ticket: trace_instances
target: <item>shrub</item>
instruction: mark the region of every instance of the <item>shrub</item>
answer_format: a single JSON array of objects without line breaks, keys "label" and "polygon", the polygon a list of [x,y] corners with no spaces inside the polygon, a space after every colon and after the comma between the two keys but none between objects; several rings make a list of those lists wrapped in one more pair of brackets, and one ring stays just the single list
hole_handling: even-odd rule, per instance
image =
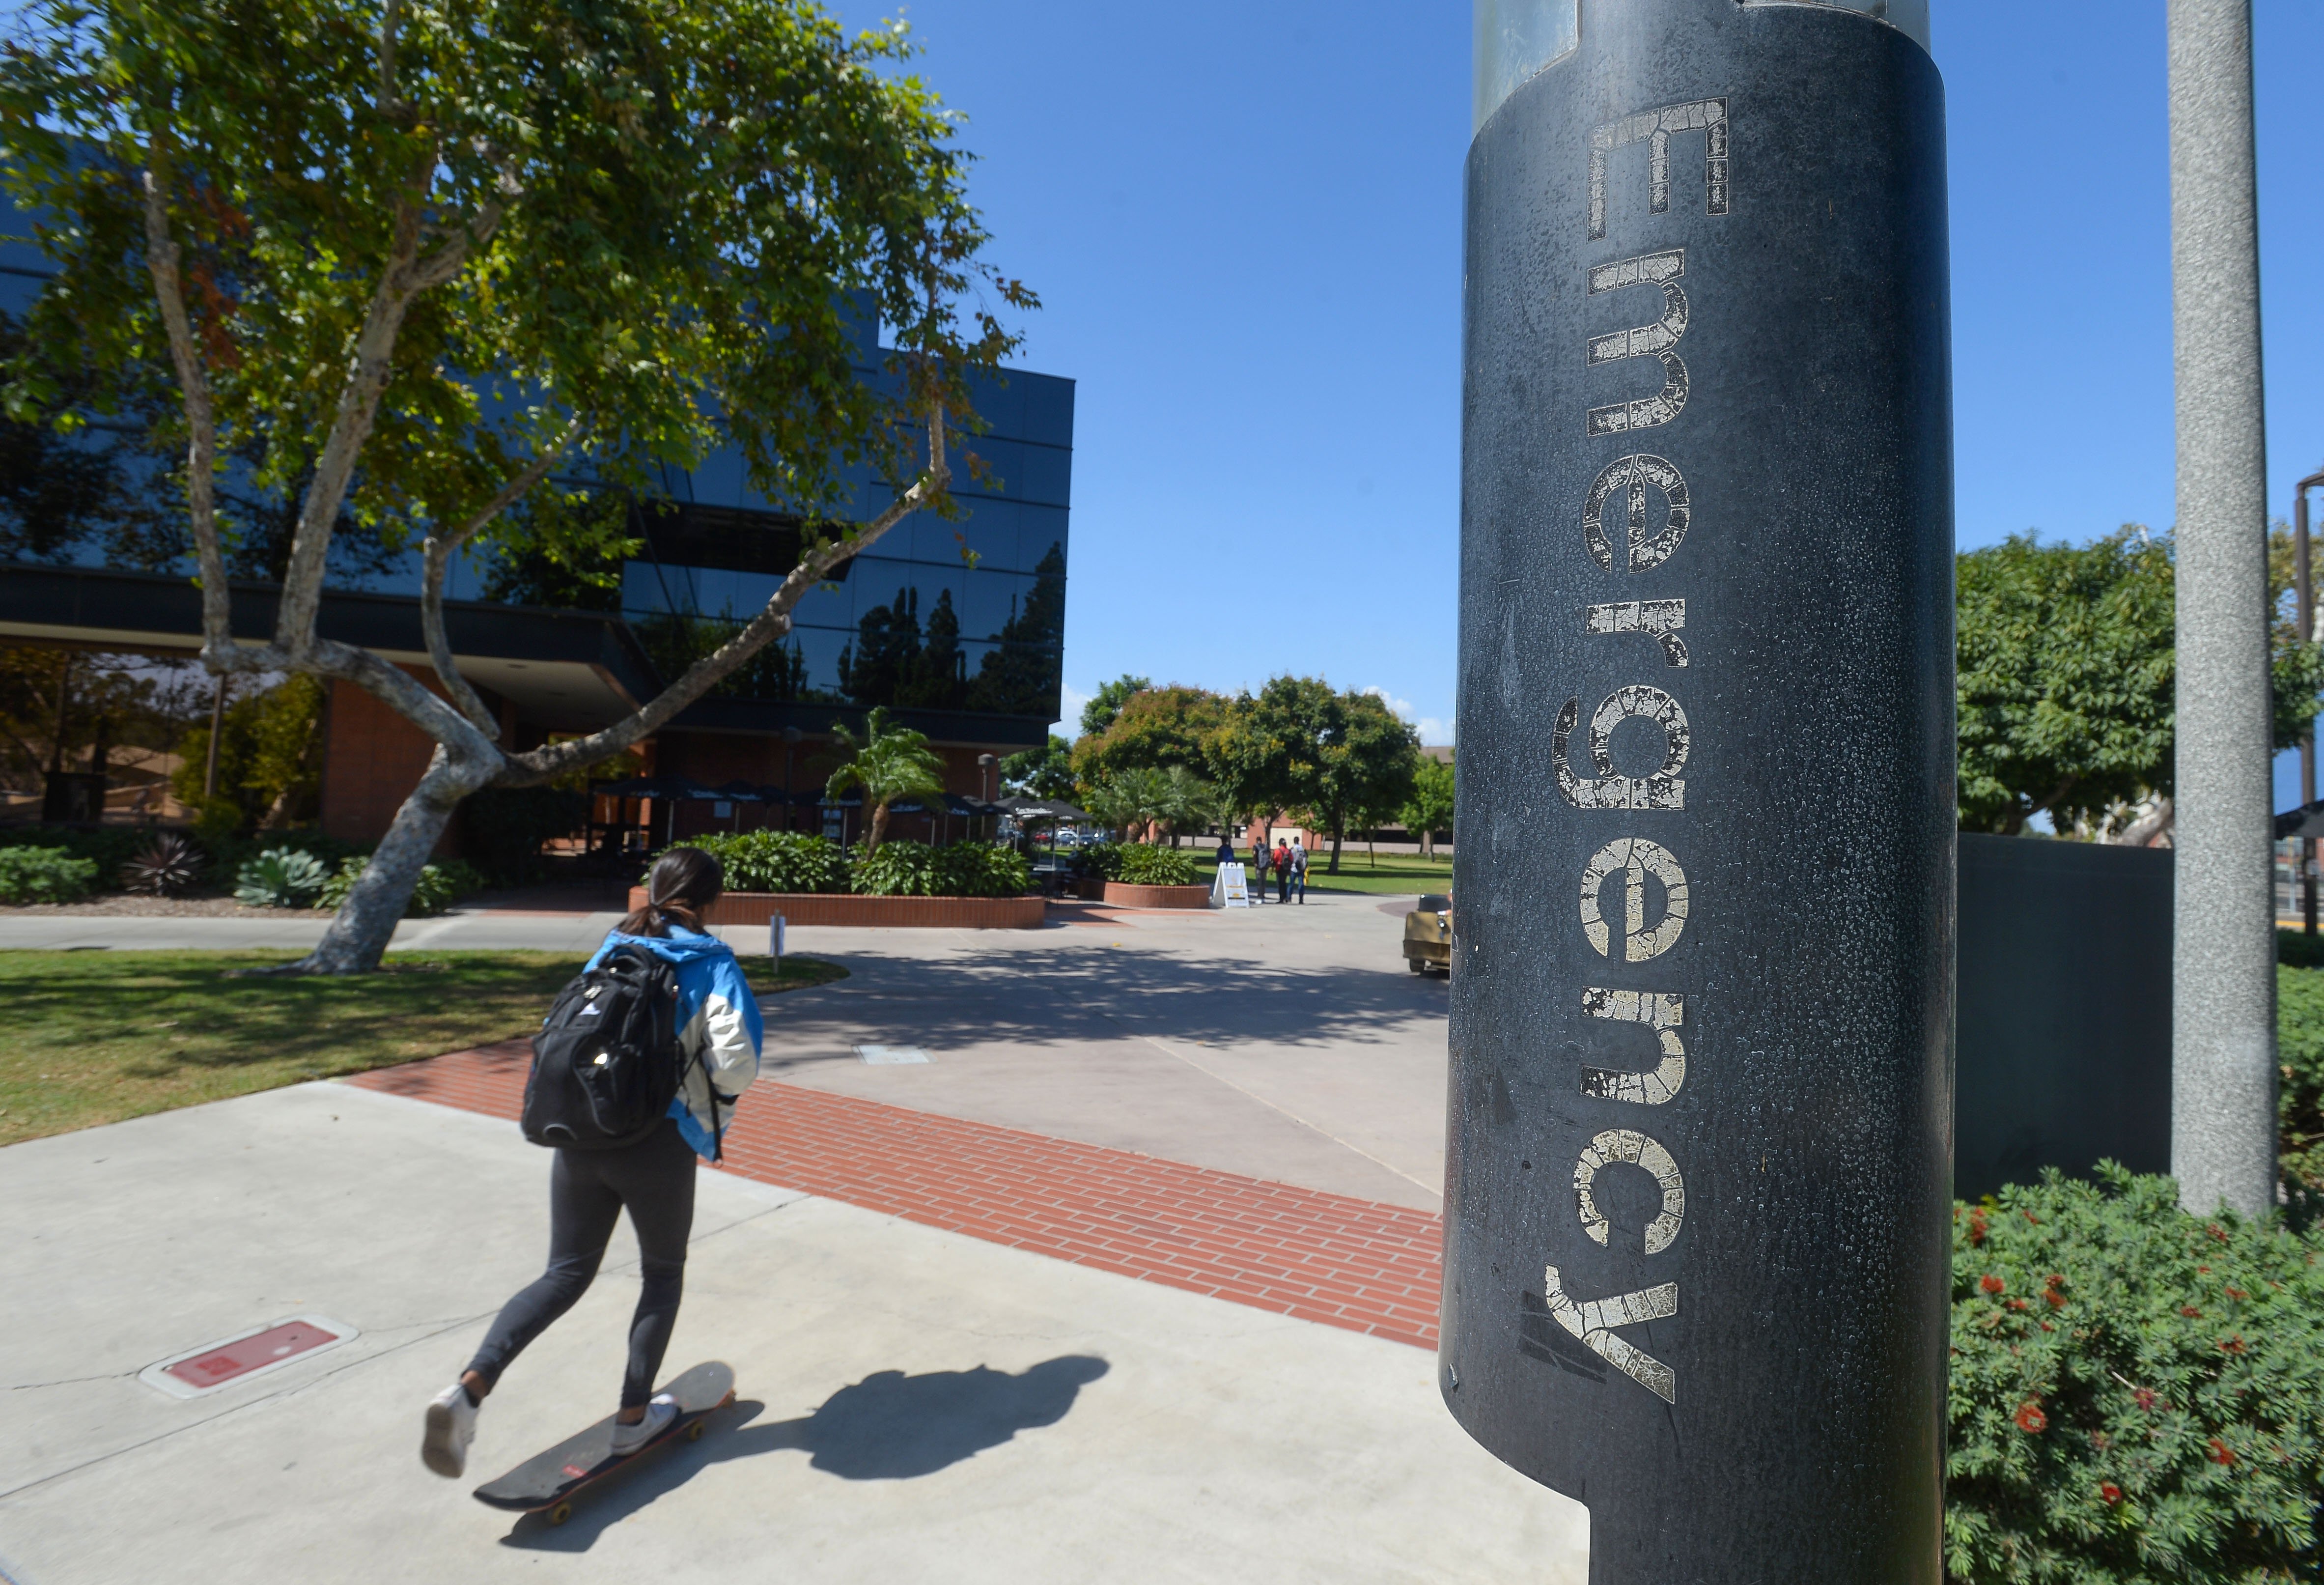
[{"label": "shrub", "polygon": [[354,842],[327,835],[313,828],[267,831],[254,836],[226,835],[214,839],[200,836],[201,845],[211,856],[211,880],[226,887],[238,887],[243,871],[252,861],[267,852],[292,852],[309,855],[324,871],[326,878],[348,857],[368,856],[376,843]]},{"label": "shrub", "polygon": [[1108,878],[1130,884],[1150,885],[1189,885],[1198,883],[1201,873],[1191,852],[1161,846],[1139,843],[1119,845],[1120,854],[1116,867]]},{"label": "shrub", "polygon": [[497,886],[516,886],[539,879],[548,871],[540,849],[551,838],[573,834],[586,826],[590,804],[586,794],[548,787],[488,788],[468,797],[459,806],[463,850],[479,871]]},{"label": "shrub", "polygon": [[1120,871],[1126,851],[1132,845],[1115,842],[1085,844],[1074,852],[1070,862],[1072,871],[1078,876],[1111,880],[1120,879]]},{"label": "shrub", "polygon": [[88,896],[93,889],[99,868],[94,860],[76,857],[62,847],[0,847],[0,901],[11,905],[75,902]]},{"label": "shrub", "polygon": [[861,896],[929,896],[936,871],[936,850],[925,843],[892,837],[867,856],[859,843],[851,852],[852,889]]},{"label": "shrub", "polygon": [[[475,868],[458,859],[424,864],[402,917],[428,917],[442,913],[455,901],[485,889],[485,878]],[[351,856],[344,860],[336,872],[328,877],[315,898],[313,907],[322,909],[336,909],[343,905],[369,862],[367,856]]]},{"label": "shrub", "polygon": [[731,890],[780,893],[846,892],[850,887],[845,852],[818,834],[762,830],[736,834],[721,834],[693,839],[683,844],[700,848],[720,861],[726,888]]},{"label": "shrub", "polygon": [[59,850],[71,857],[95,862],[99,884],[115,875],[154,834],[151,830],[120,826],[94,828],[33,825],[0,827],[0,848],[25,847]]},{"label": "shrub", "polygon": [[119,866],[116,872],[119,885],[126,891],[166,898],[182,895],[200,880],[207,859],[189,837],[175,832],[156,833],[152,840]]},{"label": "shrub", "polygon": [[2039,1185],[2012,1187],[1982,1207],[1955,1206],[1945,1541],[1948,1577],[1969,1585],[2135,1585],[2170,1580],[2214,1585],[2319,1576],[2319,1491],[2324,1491],[2324,1243],[2280,1223],[2192,1217],[2179,1211],[2175,1184],[2102,1163],[2095,1184],[2047,1172]]},{"label": "shrub", "polygon": [[2301,929],[2279,928],[2277,932],[2279,963],[2301,967],[2314,968],[2324,967],[2324,931],[2310,938]]},{"label": "shrub", "polygon": [[933,863],[932,882],[935,895],[965,897],[1015,897],[1024,893],[1031,883],[1030,863],[1010,847],[978,842],[961,842],[936,850]]},{"label": "shrub", "polygon": [[235,896],[238,902],[253,908],[302,908],[309,905],[323,889],[330,877],[322,862],[309,852],[295,848],[272,848],[244,862],[236,872]]},{"label": "shrub", "polygon": [[1010,848],[968,841],[936,849],[911,840],[890,838],[867,858],[859,847],[853,852],[852,889],[862,896],[1010,897],[1021,895],[1031,882],[1030,865]]},{"label": "shrub", "polygon": [[2324,971],[2278,966],[2278,997],[2280,1158],[2292,1220],[2301,1226],[2314,1225],[2324,1214]]}]

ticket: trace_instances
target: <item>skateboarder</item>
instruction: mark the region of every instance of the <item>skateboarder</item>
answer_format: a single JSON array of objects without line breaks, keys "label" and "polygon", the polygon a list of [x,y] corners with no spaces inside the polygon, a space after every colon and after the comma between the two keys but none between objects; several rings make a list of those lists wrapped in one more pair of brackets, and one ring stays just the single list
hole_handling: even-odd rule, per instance
[{"label": "skateboarder", "polygon": [[699,849],[677,847],[662,854],[647,876],[647,904],[623,919],[590,961],[592,967],[617,945],[637,945],[675,966],[679,995],[676,1021],[685,1058],[684,1079],[662,1124],[636,1144],[604,1149],[557,1148],[550,1174],[550,1249],[546,1273],[507,1302],[462,1377],[428,1405],[422,1457],[429,1468],[447,1478],[461,1475],[480,1403],[517,1354],[578,1300],[594,1278],[620,1212],[626,1207],[641,1251],[641,1293],[633,1319],[613,1447],[617,1457],[647,1445],[672,1423],[680,1410],[667,1395],[650,1398],[678,1313],[693,1211],[697,1156],[713,1155],[715,1126],[712,1091],[722,1104],[739,1095],[757,1076],[761,1039],[761,1013],[728,946],[702,928],[702,916],[724,890],[719,862]]}]

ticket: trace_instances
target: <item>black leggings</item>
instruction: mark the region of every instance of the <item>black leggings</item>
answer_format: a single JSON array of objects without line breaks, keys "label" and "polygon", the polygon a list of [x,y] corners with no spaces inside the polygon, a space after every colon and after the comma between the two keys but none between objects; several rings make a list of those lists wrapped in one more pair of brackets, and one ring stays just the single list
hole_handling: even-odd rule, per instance
[{"label": "black leggings", "polygon": [[647,1404],[669,1342],[680,1302],[696,1187],[696,1156],[673,1121],[669,1120],[636,1145],[608,1150],[557,1149],[551,1173],[551,1239],[547,1270],[504,1305],[468,1368],[493,1385],[509,1362],[584,1295],[596,1273],[621,1210],[626,1206],[641,1250],[641,1293],[631,1327],[628,1362],[620,1401],[623,1409]]}]

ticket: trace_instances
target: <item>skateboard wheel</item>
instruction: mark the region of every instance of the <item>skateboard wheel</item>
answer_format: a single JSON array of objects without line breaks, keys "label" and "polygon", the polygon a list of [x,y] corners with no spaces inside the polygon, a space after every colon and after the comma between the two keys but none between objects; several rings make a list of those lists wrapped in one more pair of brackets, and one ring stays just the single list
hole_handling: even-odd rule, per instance
[{"label": "skateboard wheel", "polygon": [[549,1511],[549,1521],[553,1525],[561,1525],[569,1518],[572,1511],[570,1502],[560,1502],[552,1507]]},{"label": "skateboard wheel", "polygon": [[686,1436],[688,1442],[699,1441],[704,1432],[705,1427],[703,1421],[697,1420],[687,1428]]}]

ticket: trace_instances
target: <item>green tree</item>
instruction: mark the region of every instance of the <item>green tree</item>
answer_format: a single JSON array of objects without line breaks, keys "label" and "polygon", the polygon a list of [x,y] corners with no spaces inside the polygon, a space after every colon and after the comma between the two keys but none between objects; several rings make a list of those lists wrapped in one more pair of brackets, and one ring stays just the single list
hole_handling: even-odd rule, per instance
[{"label": "green tree", "polygon": [[1423,755],[1416,764],[1411,791],[1397,816],[1399,823],[1418,840],[1424,856],[1433,858],[1435,832],[1450,828],[1454,812],[1455,775],[1453,763]]},{"label": "green tree", "polygon": [[885,707],[874,707],[867,716],[864,733],[859,738],[843,723],[834,723],[834,741],[849,757],[826,783],[826,794],[835,799],[850,789],[860,790],[868,813],[865,843],[866,855],[877,852],[883,838],[891,804],[901,800],[937,797],[944,792],[944,764],[921,732],[891,725]]},{"label": "green tree", "polygon": [[1055,733],[1048,734],[1045,747],[1027,750],[1001,760],[1000,769],[1003,786],[1016,794],[1040,799],[1065,800],[1073,798],[1079,790],[1072,765],[1072,743]]},{"label": "green tree", "polygon": [[1083,736],[1101,735],[1110,727],[1126,703],[1134,696],[1155,686],[1150,679],[1125,673],[1121,677],[1101,685],[1094,695],[1085,702],[1079,720]]},{"label": "green tree", "polygon": [[[2027,533],[1957,558],[1957,662],[1960,821],[1964,828],[2017,834],[2034,815],[2047,812],[2056,828],[2103,831],[2118,827],[2134,806],[2152,797],[2168,800],[2173,783],[2175,654],[2174,578],[2170,539],[2131,525],[2088,545],[2044,544]],[[2272,634],[2272,704],[2277,748],[2294,743],[2316,714],[2324,656],[2298,634],[2282,594],[2289,577],[2289,540],[2270,556],[2277,616]]]},{"label": "green tree", "polygon": [[[203,599],[203,663],[214,672],[291,672],[345,679],[374,693],[441,746],[302,972],[374,968],[428,855],[462,797],[484,786],[537,785],[636,743],[788,629],[797,599],[914,510],[950,512],[947,422],[974,427],[967,382],[1016,343],[978,302],[1026,309],[1032,294],[986,267],[952,119],[906,62],[912,49],[900,27],[848,35],[811,0],[490,0],[446,11],[380,0],[239,0],[179,7],[133,0],[32,0],[0,64],[0,168],[58,272],[32,304],[4,394],[9,418],[74,425],[57,370],[87,370],[95,389],[166,393]],[[469,545],[489,548],[552,472],[631,488],[732,447],[754,490],[806,524],[798,562],[763,608],[653,700],[603,732],[515,752],[454,662],[441,613],[445,569]],[[422,551],[421,631],[442,695],[375,653],[319,636],[316,624],[336,538],[349,521]],[[296,504],[270,641],[237,646],[229,630],[224,483],[245,481]],[[875,310],[897,351],[877,381],[853,370],[862,313]],[[893,482],[893,499],[868,522],[844,521],[856,468]]]},{"label": "green tree", "polygon": [[1964,828],[2015,834],[2036,814],[2047,811],[2057,826],[2103,821],[2150,794],[2169,795],[2172,773],[2174,617],[2172,567],[2167,540],[2133,525],[2087,546],[2045,545],[2028,533],[1957,558],[1957,663],[1960,820]]},{"label": "green tree", "polygon": [[1239,805],[1304,812],[1313,825],[1329,834],[1333,845],[1326,872],[1337,874],[1344,835],[1367,813],[1397,808],[1409,797],[1420,748],[1416,733],[1374,695],[1336,691],[1320,678],[1281,677],[1268,682],[1256,697],[1242,695],[1235,703],[1231,725],[1222,740],[1217,760]]},{"label": "green tree", "polygon": [[180,762],[171,778],[172,791],[180,802],[202,811],[202,828],[223,835],[237,831],[278,829],[313,816],[320,788],[323,707],[327,685],[312,676],[291,676],[266,690],[229,702],[220,721],[215,798],[206,803],[210,732],[207,720],[187,726],[177,745]]},{"label": "green tree", "polygon": [[1084,736],[1074,744],[1074,768],[1085,782],[1130,769],[1179,767],[1200,776],[1209,772],[1230,715],[1228,700],[1202,689],[1176,684],[1157,687],[1148,683],[1125,698],[1102,731]]}]

